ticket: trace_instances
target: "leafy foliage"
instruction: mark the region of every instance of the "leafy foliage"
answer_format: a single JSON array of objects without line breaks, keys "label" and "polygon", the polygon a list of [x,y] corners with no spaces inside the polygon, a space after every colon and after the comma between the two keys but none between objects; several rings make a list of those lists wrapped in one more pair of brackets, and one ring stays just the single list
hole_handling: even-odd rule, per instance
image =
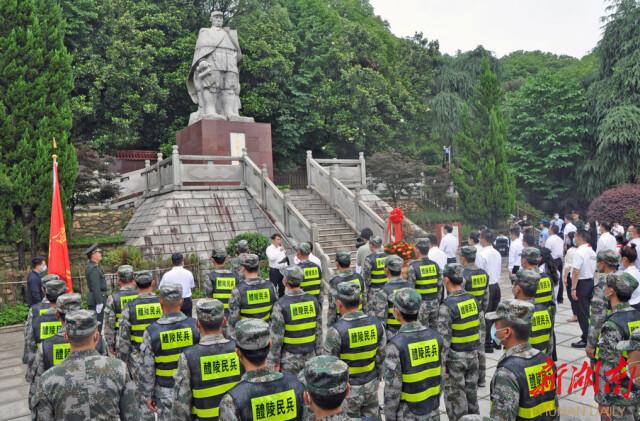
[{"label": "leafy foliage", "polygon": [[260,233],[256,232],[245,232],[247,233],[242,233],[236,236],[227,243],[226,250],[228,256],[235,256],[236,252],[235,250],[237,242],[241,240],[246,240],[249,245],[249,249],[251,253],[258,255],[261,260],[266,260],[266,249],[270,243],[268,238]]},{"label": "leafy foliage", "polygon": [[591,202],[588,211],[589,220],[593,220],[611,222],[618,222],[624,226],[640,223],[640,184],[629,184],[613,188],[605,191]]},{"label": "leafy foliage", "polygon": [[377,152],[366,161],[371,173],[376,184],[381,183],[385,185],[386,190],[395,206],[401,198],[411,198],[416,192],[418,188],[418,183],[421,182],[421,162],[410,158],[396,151]]},{"label": "leafy foliage", "polygon": [[102,202],[117,196],[119,191],[119,186],[114,181],[116,176],[110,170],[109,165],[110,161],[108,157],[102,157],[92,148],[85,144],[76,145],[76,150],[78,162],[78,172],[71,200],[71,211],[73,212],[76,206]]},{"label": "leafy foliage", "polygon": [[22,324],[26,318],[29,311],[29,305],[20,303],[22,304],[6,305],[0,306],[0,327],[5,326],[9,326],[13,325]]}]

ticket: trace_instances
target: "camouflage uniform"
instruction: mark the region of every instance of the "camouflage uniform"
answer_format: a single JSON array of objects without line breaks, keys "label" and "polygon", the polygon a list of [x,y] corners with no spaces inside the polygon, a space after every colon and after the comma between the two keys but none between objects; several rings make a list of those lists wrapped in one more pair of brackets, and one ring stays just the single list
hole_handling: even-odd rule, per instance
[{"label": "camouflage uniform", "polygon": [[[72,350],[66,360],[43,374],[34,400],[36,419],[45,421],[56,420],[66,420],[71,421],[82,420],[109,421],[118,418],[123,421],[139,420],[140,416],[135,396],[135,387],[123,362],[114,358],[99,355],[95,350],[77,352]],[[65,329],[70,338],[80,338],[93,334],[98,326],[95,313],[83,309],[67,315]]]},{"label": "camouflage uniform", "polygon": [[[108,345],[110,352],[115,353],[118,328],[118,317],[122,319],[122,314],[118,315],[117,316],[114,301],[114,294],[110,294],[107,299],[103,313],[102,335]],[[129,265],[121,265],[117,270],[120,282],[131,283],[133,282],[133,267]],[[131,284],[128,284],[121,287],[118,292],[122,291],[131,292],[136,290],[135,285]],[[135,295],[131,293],[132,297]]]},{"label": "camouflage uniform", "polygon": [[[164,372],[174,370],[172,375],[160,374],[160,365],[164,365],[166,361],[160,361],[161,357],[169,355],[165,354],[156,354],[165,350],[164,341],[156,340],[152,337],[152,330],[158,337],[163,338],[162,332],[178,329],[190,329],[191,338],[183,344],[174,336],[175,342],[165,349],[172,355],[180,354],[185,349],[199,342],[199,333],[196,328],[194,320],[180,311],[163,314],[160,318],[149,326],[144,332],[143,342],[140,347],[140,362],[138,382],[141,396],[146,400],[153,400],[156,404],[158,418],[163,420],[169,413],[173,399],[173,375],[177,369],[177,359],[174,366],[162,369]],[[160,288],[161,300],[178,300],[182,298],[182,285],[166,282]]]},{"label": "camouflage uniform", "polygon": [[[619,353],[628,353],[634,351],[640,351],[640,329],[635,329],[628,340],[617,342],[616,348]],[[633,419],[637,420],[640,419],[640,405],[636,403],[636,405],[629,407],[617,407],[618,410],[622,410],[623,414],[623,418]],[[635,368],[637,374],[637,365],[631,367],[632,373]],[[623,392],[627,392],[626,386],[622,386]],[[635,382],[633,386],[635,390],[637,388]]]},{"label": "camouflage uniform", "polygon": [[[610,305],[604,294],[605,281],[607,274],[600,272],[596,272],[594,276],[594,285],[593,296],[590,305],[590,313],[589,328],[587,340],[587,347],[595,350],[602,326],[610,312]],[[602,250],[597,255],[597,262],[604,262],[614,273],[620,262],[620,256],[615,250]]]},{"label": "camouflage uniform", "polygon": [[300,258],[297,264],[303,271],[304,275],[304,279],[300,286],[305,292],[316,297],[319,306],[322,308],[324,293],[324,286],[322,268],[308,258],[312,251],[311,243],[303,242],[295,246]]},{"label": "camouflage uniform", "polygon": [[241,240],[236,243],[236,256],[230,259],[231,270],[238,276],[238,279],[243,279],[239,271],[241,263],[245,256],[250,253],[248,244],[247,240]]},{"label": "camouflage uniform", "polygon": [[[313,358],[306,363],[304,370],[300,372],[298,378],[302,382],[313,400],[313,395],[327,397],[335,396],[345,392],[348,383],[349,377],[348,365],[334,356],[319,356]],[[347,421],[352,419],[342,410],[341,405],[337,408],[329,408],[329,410],[334,409],[341,409],[339,413],[322,418],[322,420],[333,421]]]},{"label": "camouflage uniform", "polygon": [[[220,403],[220,420],[229,421],[235,421],[239,420],[246,421],[252,420],[251,411],[265,410],[265,404],[275,408],[282,408],[282,419],[293,420],[303,420],[303,397],[304,387],[292,374],[275,372],[267,368],[261,368],[256,370],[245,373],[238,384],[229,392],[225,395]],[[269,324],[259,319],[246,319],[238,322],[235,327],[234,334],[238,348],[248,350],[259,350],[269,346]],[[286,402],[279,398],[283,393],[288,395]],[[262,384],[266,382],[270,383],[266,388]]]},{"label": "camouflage uniform", "polygon": [[[479,327],[480,322],[478,308],[464,316],[454,314],[450,307],[459,308],[456,304],[471,300],[471,303],[477,303],[471,295],[463,289],[448,292],[447,297],[439,307],[438,324],[438,330],[444,341],[444,349],[442,353],[444,357],[446,370],[444,376],[446,412],[450,420],[457,421],[461,416],[471,413],[479,413],[479,409],[477,397],[478,379],[478,354],[477,350],[480,346]],[[464,281],[462,265],[448,264],[443,271],[444,276],[451,280],[455,279],[457,285],[461,286]],[[478,339],[461,343],[452,342],[457,336],[456,332],[467,335],[467,339],[474,336]],[[474,323],[473,316],[475,316],[476,323],[473,327],[455,330],[457,323],[464,324]]]},{"label": "camouflage uniform", "polygon": [[[32,330],[32,324],[33,318],[42,314],[46,313],[51,306],[49,301],[46,297],[46,293],[45,295],[40,303],[36,303],[30,307],[24,327],[24,344],[22,362],[23,364],[27,364],[28,360],[27,337],[28,332]],[[42,279],[42,286],[46,288],[46,283],[52,280],[60,280],[60,276],[53,274],[47,274]]]},{"label": "camouflage uniform", "polygon": [[[377,319],[368,316],[361,311],[355,311],[344,314],[340,319],[350,324],[354,324],[364,321],[368,318],[371,324],[380,324],[380,329],[383,333],[379,335],[374,360],[375,365],[373,369],[377,371],[375,378],[363,384],[359,385],[354,384],[352,379],[350,380],[351,386],[351,391],[345,402],[344,407],[348,415],[352,417],[374,417],[376,420],[379,416],[378,400],[377,397],[379,380],[381,375],[381,370],[385,355],[386,336],[383,325],[379,323]],[[324,344],[324,353],[338,357],[341,355],[342,343],[341,335],[336,328],[337,324],[334,324],[327,332]],[[338,298],[344,298],[352,300],[357,299],[361,293],[359,285],[347,282],[344,282],[338,285]]]},{"label": "camouflage uniform", "polygon": [[[374,290],[373,300],[370,306],[370,314],[378,318],[385,327],[388,342],[396,334],[400,326],[400,322],[396,320],[392,311],[394,306],[391,301],[391,297],[395,291],[411,286],[408,282],[399,276],[392,276],[382,288],[378,288]],[[401,271],[403,263],[403,259],[396,255],[392,255],[385,258],[385,268],[395,271]]]},{"label": "camouflage uniform", "polygon": [[[277,371],[286,372],[297,374],[303,369],[306,361],[322,353],[322,312],[315,298],[311,295],[304,292],[299,286],[304,278],[303,270],[297,266],[290,266],[282,271],[286,285],[285,295],[274,304],[271,316],[271,347],[267,361],[269,367]],[[313,302],[315,314],[315,328],[313,332],[315,345],[313,351],[296,353],[286,349],[288,347],[286,343],[287,335],[285,327],[289,325],[296,326],[296,320],[288,320],[287,312],[285,308],[296,303]],[[311,344],[290,344],[291,349],[304,347],[304,350],[311,348]],[[310,335],[312,329],[295,330],[291,333],[305,332]],[[299,318],[301,323],[308,323],[311,317]],[[292,300],[295,303],[289,304]]]},{"label": "camouflage uniform", "polygon": [[[507,361],[513,357],[526,360],[531,360],[535,363],[547,364],[542,361],[544,354],[534,348],[527,342],[522,342],[506,350],[500,359],[498,365],[491,382],[490,394],[491,406],[490,417],[498,421],[514,421],[518,418],[521,405],[525,403],[520,400],[521,396],[531,396],[531,393],[520,392],[521,383],[515,373],[504,366]],[[503,300],[498,306],[496,312],[487,313],[485,318],[489,321],[503,320],[528,326],[531,324],[531,318],[533,311],[533,307],[531,303],[520,300]],[[559,413],[558,398],[554,388],[538,396],[538,401],[546,402],[551,413],[546,412],[541,415],[549,414],[546,419],[560,420]]]},{"label": "camouflage uniform", "polygon": [[[435,421],[440,419],[439,408],[440,392],[444,360],[441,347],[443,341],[441,337],[435,330],[423,326],[417,321],[404,323],[400,328],[398,334],[386,347],[386,356],[384,362],[383,378],[385,383],[384,394],[384,406],[385,420],[390,421],[402,420],[413,421]],[[406,361],[404,366],[398,339],[404,335],[415,336],[414,341],[423,341],[427,338],[433,338],[438,342],[439,371],[437,375],[437,383],[438,393],[431,397],[435,408],[423,415],[417,415],[411,409],[410,405],[402,396],[405,391],[403,387],[403,375],[408,373],[403,373],[403,367],[408,365]],[[410,288],[399,289],[394,296],[394,306],[406,314],[417,314],[423,301],[420,295],[414,290]],[[428,363],[416,365],[418,370],[426,370]],[[423,399],[422,403],[428,403],[427,399]],[[413,361],[409,363],[413,368]],[[434,360],[432,364],[438,361]]]},{"label": "camouflage uniform", "polygon": [[340,315],[337,311],[336,305],[337,289],[337,285],[342,282],[349,281],[360,283],[362,294],[361,298],[360,309],[367,308],[366,296],[367,296],[365,284],[363,277],[359,274],[356,273],[349,268],[342,269],[351,263],[351,253],[347,251],[338,251],[336,254],[336,262],[339,262],[343,268],[339,268],[337,274],[330,279],[329,284],[327,322],[327,326],[333,325]]},{"label": "camouflage uniform", "polygon": [[[420,266],[434,267],[437,278],[437,282],[436,286],[437,290],[436,294],[424,294],[419,315],[419,320],[422,325],[434,329],[437,327],[438,310],[443,294],[442,274],[437,264],[425,255],[421,259],[410,262],[408,268],[408,281],[411,287],[418,289],[416,282],[421,276],[415,271],[420,271]],[[429,243],[427,239],[418,239],[416,243],[416,247],[427,248]]]},{"label": "camouflage uniform", "polygon": [[[217,418],[217,411],[219,411],[219,403],[224,393],[223,389],[230,390],[240,379],[241,369],[239,360],[235,352],[235,344],[232,340],[226,339],[221,332],[202,336],[199,343],[180,356],[175,376],[174,399],[169,419],[173,421],[189,421],[193,419]],[[200,300],[196,306],[197,320],[222,323],[225,316],[223,304],[217,300]],[[210,357],[218,357],[214,360],[220,364],[210,364],[209,378],[205,378],[206,372],[202,371],[201,364]],[[208,391],[207,396],[194,398],[193,390]],[[192,372],[190,367],[198,367]]]},{"label": "camouflage uniform", "polygon": [[[596,361],[600,361],[602,365],[598,373],[598,380],[599,386],[595,399],[599,405],[611,408],[613,419],[620,420],[633,419],[633,415],[640,407],[640,391],[634,390],[627,400],[621,394],[627,392],[627,380],[621,381],[620,395],[614,391],[615,383],[611,380],[616,374],[605,374],[610,371],[614,373],[614,369],[618,364],[622,354],[617,348],[618,342],[630,340],[629,326],[640,325],[640,312],[629,305],[627,300],[614,306],[611,315],[607,317],[601,329],[596,350]],[[618,294],[626,294],[630,297],[632,293],[638,286],[637,280],[631,275],[627,273],[621,274],[607,274],[606,279],[606,286],[612,289]],[[606,387],[608,382],[610,388]]]}]

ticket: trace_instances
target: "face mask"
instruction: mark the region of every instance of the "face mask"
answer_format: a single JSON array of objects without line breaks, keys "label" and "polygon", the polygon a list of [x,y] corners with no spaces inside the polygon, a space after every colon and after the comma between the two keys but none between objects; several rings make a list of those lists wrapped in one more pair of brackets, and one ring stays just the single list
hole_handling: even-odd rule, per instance
[{"label": "face mask", "polygon": [[41,268],[40,272],[42,273],[46,272],[48,268],[46,264],[43,263],[41,266]]},{"label": "face mask", "polygon": [[[499,338],[498,338],[496,334],[497,332],[496,324],[494,323],[491,328],[491,332],[490,332],[492,340],[498,345],[500,345],[502,344],[502,340]],[[503,328],[502,330],[506,329],[507,328]]]}]

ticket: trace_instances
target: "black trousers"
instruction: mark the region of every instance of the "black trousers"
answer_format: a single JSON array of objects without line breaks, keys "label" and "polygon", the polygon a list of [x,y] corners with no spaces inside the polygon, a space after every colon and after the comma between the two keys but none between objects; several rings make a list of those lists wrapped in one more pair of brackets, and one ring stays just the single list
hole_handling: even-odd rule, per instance
[{"label": "black trousers", "polygon": [[186,298],[183,298],[183,303],[181,307],[181,312],[185,314],[185,315],[189,317],[193,317],[193,305],[191,296]]},{"label": "black trousers", "polygon": [[[489,298],[488,307],[486,313],[496,311],[498,305],[501,299],[501,294],[500,287],[498,283],[494,284],[490,284],[488,287],[489,293]],[[490,334],[493,321],[485,321],[486,332],[485,335],[485,345],[488,346],[492,345],[492,339]]]},{"label": "black trousers", "polygon": [[278,296],[281,297],[285,294],[284,293],[283,276],[279,269],[271,268],[269,268],[269,280],[273,283],[276,288],[278,292]]},{"label": "black trousers", "polygon": [[574,316],[577,316],[577,304],[575,300],[573,299],[572,295],[572,291],[574,288],[573,284],[572,286],[571,274],[572,273],[568,273],[567,276],[567,294],[569,301],[571,305],[572,312]]},{"label": "black trousers", "polygon": [[589,324],[589,313],[590,303],[593,296],[594,284],[593,278],[589,279],[581,279],[577,282],[576,293],[578,299],[576,303],[577,307],[577,317],[582,333],[582,341],[586,342],[588,334]]},{"label": "black trousers", "polygon": [[[563,298],[564,282],[560,281],[559,284],[558,293],[556,299],[557,297],[557,302],[558,304],[563,303]],[[553,260],[560,274],[562,274],[563,265],[562,260],[561,258],[557,258]]]},{"label": "black trousers", "polygon": [[516,265],[514,265],[511,272],[513,274],[518,274],[516,273],[520,270],[520,266]]},{"label": "black trousers", "polygon": [[447,258],[447,264],[455,264],[457,261],[458,260],[454,257],[452,258]]}]

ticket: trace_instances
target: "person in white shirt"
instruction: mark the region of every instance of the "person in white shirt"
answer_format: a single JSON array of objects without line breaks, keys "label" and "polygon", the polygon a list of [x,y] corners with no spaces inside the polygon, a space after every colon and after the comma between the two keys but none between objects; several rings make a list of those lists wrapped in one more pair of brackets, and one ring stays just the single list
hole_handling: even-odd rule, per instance
[{"label": "person in white shirt", "polygon": [[[563,271],[563,264],[562,260],[564,248],[564,243],[562,239],[557,235],[559,231],[558,227],[555,225],[551,225],[549,229],[550,234],[545,243],[545,247],[549,249],[552,258],[559,272],[562,273]],[[559,304],[563,303],[564,279],[563,282],[559,282],[558,286],[557,303]]]},{"label": "person in white shirt", "polygon": [[[621,263],[624,272],[628,273],[636,279],[640,284],[640,271],[635,265],[638,259],[638,251],[635,244],[629,244],[621,249],[620,255],[621,257]],[[640,311],[640,286],[635,289],[629,302],[630,305]]]},{"label": "person in white shirt", "polygon": [[599,251],[612,250],[617,251],[617,242],[614,236],[610,233],[611,229],[611,225],[606,222],[601,222],[599,225],[600,238],[597,241],[596,255]]},{"label": "person in white shirt", "polygon": [[[489,277],[489,303],[486,312],[492,312],[496,310],[501,298],[500,286],[499,285],[502,267],[502,256],[493,246],[494,235],[492,231],[485,229],[480,234],[480,244],[483,248],[481,252],[481,259],[478,267],[486,271]],[[491,335],[487,334],[485,340],[485,353],[493,353],[494,347]],[[491,322],[486,320],[486,332],[491,332]]]},{"label": "person in white shirt", "polygon": [[446,233],[441,240],[439,248],[447,255],[447,263],[449,264],[456,263],[456,255],[458,248],[459,244],[458,237],[453,234],[453,227],[448,224],[444,226]]},{"label": "person in white shirt", "polygon": [[577,348],[585,348],[588,334],[589,320],[589,310],[591,298],[593,294],[594,284],[593,278],[596,268],[596,254],[592,248],[588,245],[589,235],[585,230],[580,230],[576,232],[575,239],[578,248],[572,263],[572,285],[577,279],[577,283],[572,290],[572,296],[577,305],[577,317],[582,333],[580,341],[572,343],[571,346]]},{"label": "person in white shirt", "polygon": [[194,276],[191,271],[188,270],[183,267],[184,262],[184,258],[182,254],[178,252],[179,253],[173,253],[171,257],[173,268],[164,274],[157,288],[161,288],[163,284],[167,282],[172,283],[179,283],[182,287],[183,303],[180,310],[188,317],[192,317],[193,306],[191,297],[193,288],[195,288]]},{"label": "person in white shirt", "polygon": [[447,263],[447,255],[443,251],[438,248],[437,243],[437,239],[435,235],[428,235],[429,242],[429,246],[430,246],[427,257],[431,260],[437,263],[442,272]]},{"label": "person in white shirt", "polygon": [[510,229],[510,235],[511,241],[509,249],[508,266],[509,273],[516,274],[520,268],[521,256],[523,245],[521,235],[521,229],[519,225],[513,225]]},{"label": "person in white shirt", "polygon": [[625,232],[624,227],[622,226],[617,222],[615,222],[612,227],[611,230],[612,235],[615,237],[620,236],[624,236]]},{"label": "person in white shirt", "polygon": [[[636,251],[640,251],[640,224],[633,224],[628,227],[629,239],[629,245],[635,245]],[[640,271],[640,259],[636,259],[635,265]]]},{"label": "person in white shirt", "polygon": [[577,248],[574,243],[575,232],[569,233],[569,241],[570,245],[566,252],[563,263],[562,278],[565,288],[567,292],[567,296],[571,305],[572,312],[573,316],[566,321],[570,322],[577,322],[577,303],[573,299],[571,292],[572,292],[572,288],[571,273],[573,269],[573,261]]},{"label": "person in white shirt", "polygon": [[280,270],[287,267],[287,258],[285,250],[281,243],[282,243],[282,238],[280,234],[274,233],[271,237],[271,244],[266,249],[266,254],[269,266],[269,279],[277,288],[279,297],[283,297],[284,293],[283,276]]},{"label": "person in white shirt", "polygon": [[572,217],[568,215],[566,215],[564,219],[565,219],[565,225],[563,231],[563,236],[565,240],[565,245],[571,245],[568,241],[568,234],[571,232],[576,232],[577,230],[576,226],[573,223]]},{"label": "person in white shirt", "polygon": [[479,232],[474,231],[469,234],[468,243],[471,246],[476,248],[476,252],[475,265],[478,267],[482,258],[481,256],[481,252],[483,248],[480,244],[480,239]]}]

